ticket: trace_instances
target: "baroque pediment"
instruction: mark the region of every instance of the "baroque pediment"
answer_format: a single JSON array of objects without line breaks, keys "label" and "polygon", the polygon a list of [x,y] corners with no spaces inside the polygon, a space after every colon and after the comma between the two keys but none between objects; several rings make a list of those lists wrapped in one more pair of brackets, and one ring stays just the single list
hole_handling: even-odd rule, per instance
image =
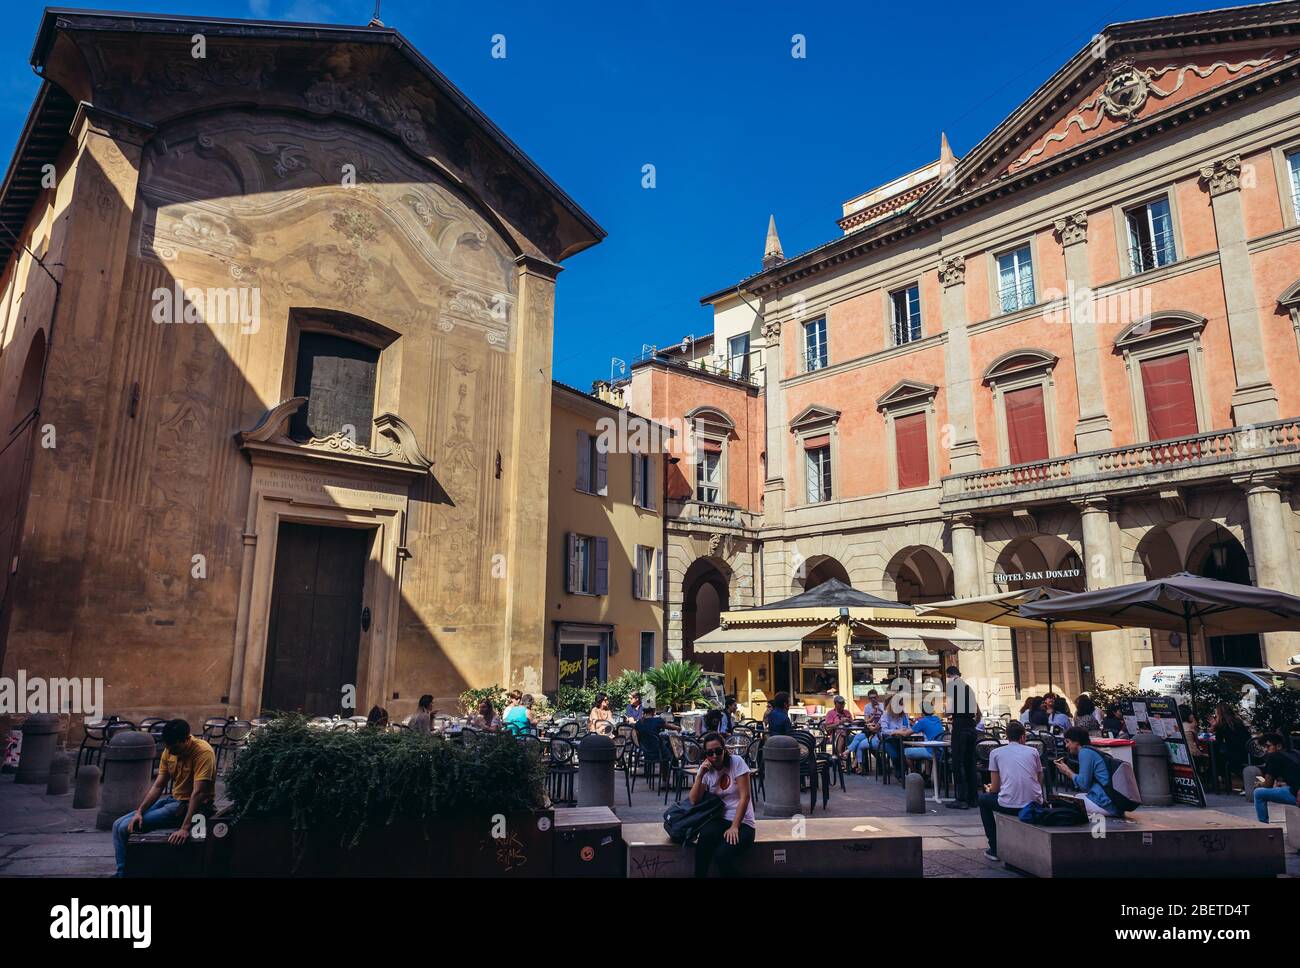
[{"label": "baroque pediment", "polygon": [[247,452],[299,458],[310,461],[337,460],[370,466],[377,470],[387,470],[420,475],[430,474],[433,461],[423,451],[412,428],[398,415],[386,412],[374,417],[370,446],[360,444],[350,435],[338,433],[322,438],[315,437],[305,441],[293,439],[289,433],[289,424],[294,413],[307,402],[307,397],[297,396],[288,399],[267,410],[251,428],[235,433],[236,442]]}]

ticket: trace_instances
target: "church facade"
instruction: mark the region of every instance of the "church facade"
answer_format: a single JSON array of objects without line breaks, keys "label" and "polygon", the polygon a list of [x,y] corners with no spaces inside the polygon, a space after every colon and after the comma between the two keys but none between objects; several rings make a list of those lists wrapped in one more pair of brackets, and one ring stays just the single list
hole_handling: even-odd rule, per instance
[{"label": "church facade", "polygon": [[0,289],[3,549],[3,674],[103,678],[109,711],[122,715],[253,716],[266,709],[364,713],[374,703],[400,718],[428,691],[447,709],[463,688],[497,682],[540,691],[548,625],[545,603],[553,297],[560,261],[602,239],[602,229],[395,30],[48,11],[32,57],[44,79],[0,196],[6,266]]}]

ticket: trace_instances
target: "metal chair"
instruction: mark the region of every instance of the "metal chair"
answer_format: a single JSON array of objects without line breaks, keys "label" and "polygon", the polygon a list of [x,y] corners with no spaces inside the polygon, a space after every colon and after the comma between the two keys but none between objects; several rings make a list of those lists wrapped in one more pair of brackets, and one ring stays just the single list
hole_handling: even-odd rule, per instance
[{"label": "metal chair", "polygon": [[78,773],[81,765],[93,765],[101,762],[103,749],[117,732],[137,729],[135,724],[116,715],[110,715],[107,719],[92,723],[86,723],[83,727],[83,738],[79,747],[74,772],[74,780]]},{"label": "metal chair", "polygon": [[822,789],[823,809],[827,808],[830,784],[829,769],[829,757],[818,753],[814,739],[806,730],[794,730],[791,735],[799,745],[801,754],[799,764],[801,778],[808,777],[810,797],[810,814],[815,807],[819,781]]},{"label": "metal chair", "polygon": [[231,720],[223,729],[221,742],[216,751],[216,769],[218,776],[223,775],[233,766],[241,752],[247,747],[249,738],[256,729],[252,722],[240,720]]},{"label": "metal chair", "polygon": [[576,805],[575,786],[574,780],[578,771],[575,746],[571,741],[557,736],[550,743],[547,783],[550,797],[553,803],[562,803],[566,805]]}]

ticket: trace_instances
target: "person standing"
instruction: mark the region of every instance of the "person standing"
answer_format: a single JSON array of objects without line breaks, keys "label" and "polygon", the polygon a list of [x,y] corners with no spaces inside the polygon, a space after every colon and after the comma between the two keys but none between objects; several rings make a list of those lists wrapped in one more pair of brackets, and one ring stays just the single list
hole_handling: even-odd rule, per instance
[{"label": "person standing", "polygon": [[946,691],[947,706],[951,715],[951,751],[956,789],[956,799],[946,805],[955,809],[968,809],[978,806],[979,784],[976,761],[977,733],[976,726],[980,718],[980,712],[974,692],[965,682],[956,666],[950,666],[947,670],[948,681]]},{"label": "person standing", "polygon": [[724,736],[711,731],[703,737],[703,757],[689,795],[691,805],[697,804],[707,792],[717,796],[723,801],[723,814],[706,823],[699,834],[695,849],[695,877],[707,877],[711,865],[715,862],[722,877],[735,877],[739,875],[737,864],[744,852],[753,845],[756,833],[749,768],[743,758],[726,750]]},{"label": "person standing", "polygon": [[1006,728],[1007,744],[993,749],[989,758],[990,782],[978,798],[978,806],[989,846],[984,857],[994,861],[998,860],[995,812],[1016,815],[1028,803],[1044,803],[1042,784],[1042,761],[1036,750],[1025,745],[1026,730],[1023,724],[1013,721]]}]

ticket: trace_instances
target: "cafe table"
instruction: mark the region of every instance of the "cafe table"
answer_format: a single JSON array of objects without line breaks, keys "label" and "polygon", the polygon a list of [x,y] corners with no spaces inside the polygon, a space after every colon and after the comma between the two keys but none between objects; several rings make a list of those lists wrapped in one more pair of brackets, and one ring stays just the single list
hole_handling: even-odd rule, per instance
[{"label": "cafe table", "polygon": [[942,803],[939,791],[939,783],[940,761],[937,754],[942,750],[946,750],[950,745],[950,741],[940,740],[910,740],[904,739],[902,745],[906,748],[927,748],[932,750],[932,762],[933,800],[937,805]]}]

